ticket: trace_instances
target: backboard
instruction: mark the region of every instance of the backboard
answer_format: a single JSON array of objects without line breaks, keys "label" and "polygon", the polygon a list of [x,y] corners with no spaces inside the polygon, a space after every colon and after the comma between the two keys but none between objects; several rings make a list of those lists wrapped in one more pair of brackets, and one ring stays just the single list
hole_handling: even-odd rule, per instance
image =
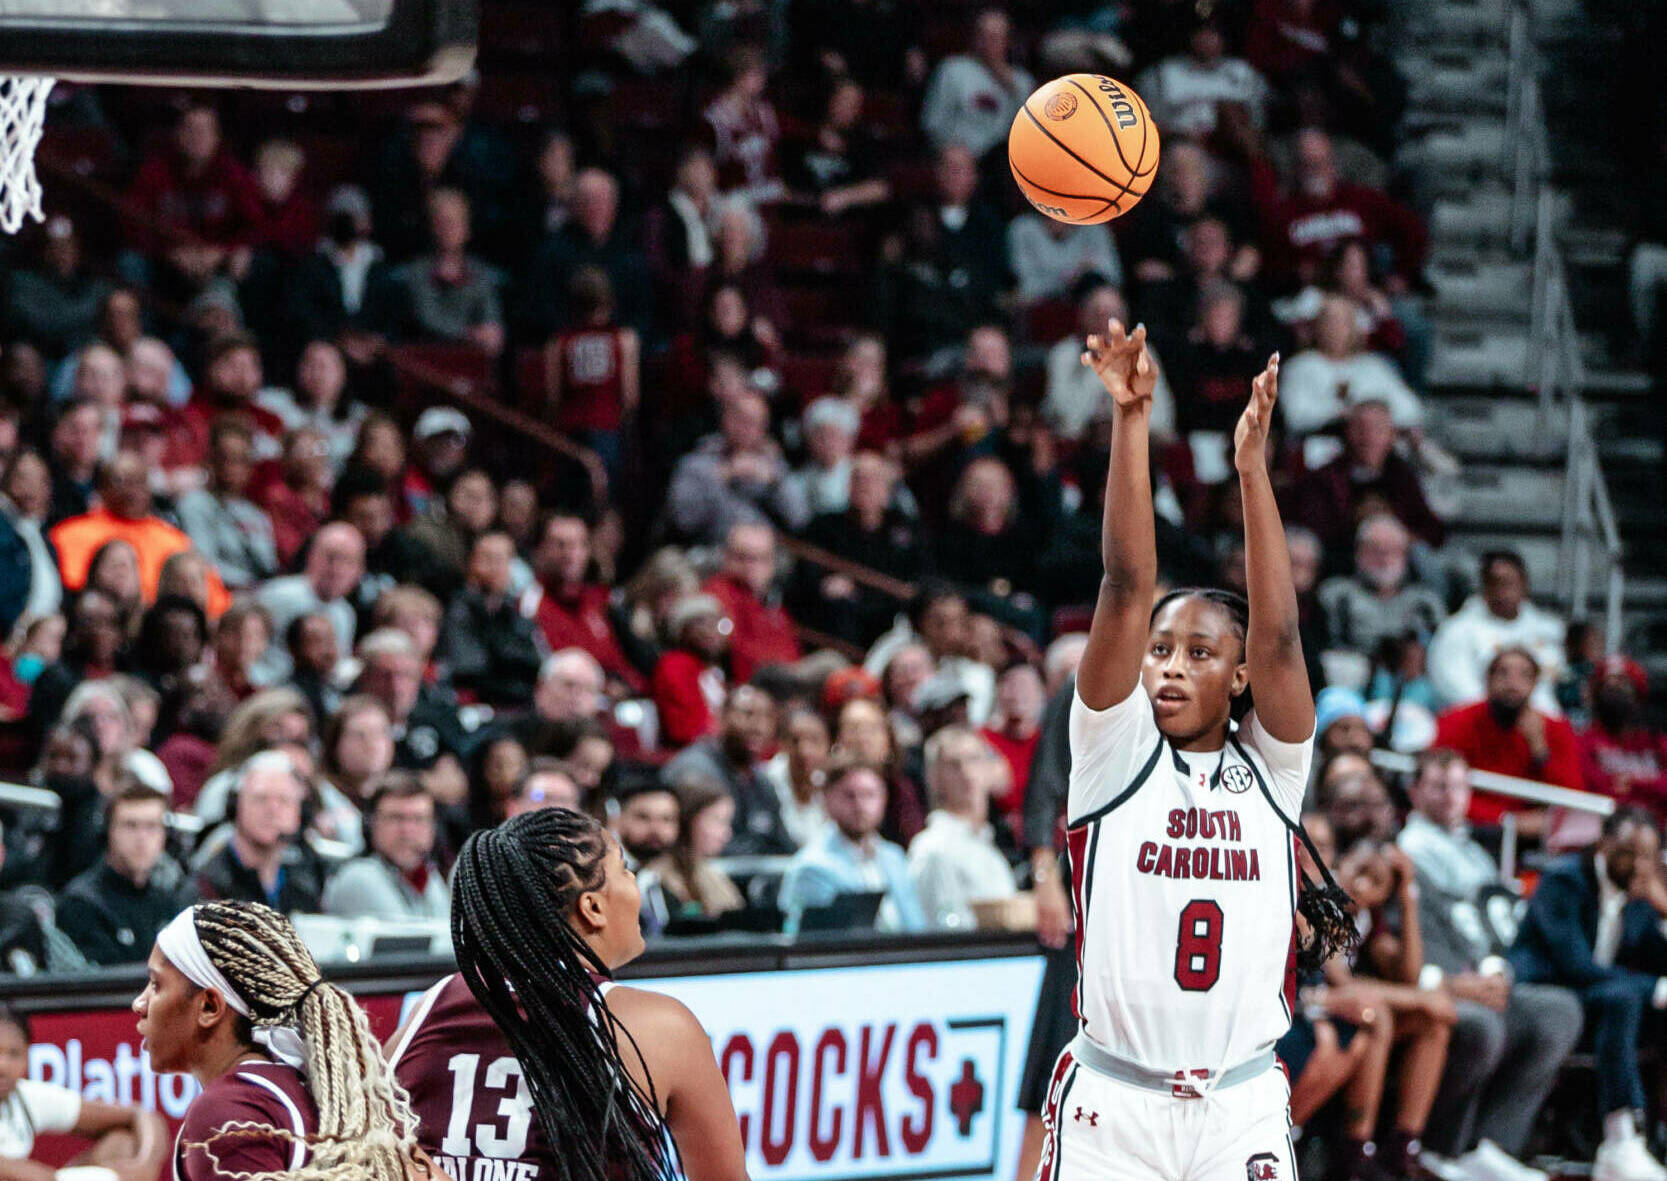
[{"label": "backboard", "polygon": [[473,64],[478,23],[478,0],[0,0],[0,74],[43,75],[84,82],[273,88],[360,88],[445,83],[463,76]]}]

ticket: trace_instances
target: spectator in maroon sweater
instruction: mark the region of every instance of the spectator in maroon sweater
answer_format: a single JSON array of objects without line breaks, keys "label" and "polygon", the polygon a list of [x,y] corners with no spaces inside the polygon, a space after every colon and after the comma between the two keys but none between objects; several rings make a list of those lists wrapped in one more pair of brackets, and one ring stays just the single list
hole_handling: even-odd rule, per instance
[{"label": "spectator in maroon sweater", "polygon": [[254,178],[259,192],[261,221],[255,239],[256,244],[270,249],[289,260],[301,259],[311,253],[317,245],[320,229],[319,211],[313,199],[303,191],[299,183],[305,166],[305,155],[295,143],[285,140],[271,140],[261,145],[256,154]]},{"label": "spectator in maroon sweater", "polygon": [[766,524],[751,523],[732,526],[725,540],[721,569],[702,588],[722,605],[733,627],[729,640],[729,669],[736,682],[748,681],[756,670],[768,664],[791,664],[803,656],[793,621],[781,605],[776,590],[777,556],[774,530]]},{"label": "spectator in maroon sweater", "polygon": [[254,431],[253,457],[259,462],[277,459],[286,429],[280,417],[255,402],[264,380],[258,341],[252,336],[235,332],[216,339],[209,347],[203,376],[170,432],[164,464],[169,468],[206,465],[211,422],[222,414],[236,413],[246,417]]},{"label": "spectator in maroon sweater", "polygon": [[1251,175],[1255,202],[1265,223],[1264,235],[1270,247],[1270,265],[1279,277],[1300,286],[1322,280],[1326,259],[1340,243],[1350,238],[1363,238],[1375,248],[1387,249],[1393,255],[1393,271],[1384,284],[1391,295],[1403,295],[1419,277],[1427,245],[1427,230],[1416,214],[1379,191],[1338,179],[1329,134],[1310,128],[1298,133],[1295,173],[1290,191],[1280,194],[1271,164],[1263,157],[1253,161]]},{"label": "spectator in maroon sweater", "polygon": [[609,587],[590,580],[592,555],[591,532],[584,518],[559,512],[547,519],[531,562],[539,583],[523,598],[522,608],[533,617],[552,652],[576,646],[595,658],[608,678],[625,686],[629,695],[642,693],[648,687],[640,672],[630,663],[621,646],[608,610]]},{"label": "spectator in maroon sweater", "polygon": [[195,102],[181,112],[170,147],[151,155],[141,166],[127,197],[135,216],[126,241],[153,261],[162,264],[189,289],[196,288],[222,269],[240,280],[249,262],[248,250],[262,221],[260,192],[245,168],[224,147],[218,115],[212,106]]},{"label": "spectator in maroon sweater", "polygon": [[[1505,647],[1493,657],[1487,672],[1487,695],[1483,701],[1449,710],[1440,716],[1434,746],[1457,751],[1473,769],[1538,781],[1577,790],[1584,787],[1575,737],[1566,720],[1547,716],[1528,702],[1539,677],[1539,663],[1525,647]],[[1479,790],[1473,796],[1468,816],[1474,824],[1496,825],[1506,813],[1517,813],[1519,833],[1533,838],[1546,833],[1546,812],[1542,809],[1525,809],[1521,801]]]},{"label": "spectator in maroon sweater", "polygon": [[661,747],[676,750],[713,732],[727,691],[722,662],[727,651],[730,626],[717,599],[707,594],[684,596],[671,610],[665,627],[672,644],[660,657],[652,675],[652,695],[658,712]]},{"label": "spectator in maroon sweater", "polygon": [[1414,464],[1395,451],[1395,428],[1388,405],[1380,400],[1360,400],[1350,408],[1344,426],[1344,453],[1310,474],[1300,483],[1294,516],[1318,535],[1334,570],[1346,570],[1353,537],[1360,521],[1377,512],[1387,512],[1396,517],[1414,536],[1433,546],[1441,545],[1445,527],[1427,503]]},{"label": "spectator in maroon sweater", "polygon": [[1592,674],[1592,724],[1577,737],[1585,789],[1643,804],[1660,816],[1667,815],[1667,735],[1645,723],[1640,706],[1648,691],[1648,680],[1643,668],[1624,656],[1610,656]]}]

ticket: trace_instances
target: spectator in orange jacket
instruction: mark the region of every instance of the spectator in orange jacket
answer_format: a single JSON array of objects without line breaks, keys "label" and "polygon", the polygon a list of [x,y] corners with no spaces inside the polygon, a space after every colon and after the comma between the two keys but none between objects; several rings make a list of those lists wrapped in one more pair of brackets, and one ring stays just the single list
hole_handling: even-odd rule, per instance
[{"label": "spectator in orange jacket", "polygon": [[[1499,650],[1487,667],[1485,700],[1449,710],[1440,716],[1434,746],[1456,750],[1472,768],[1542,782],[1577,790],[1584,787],[1574,731],[1564,719],[1546,716],[1528,702],[1539,676],[1539,663],[1526,648],[1512,646]],[[1520,802],[1478,789],[1473,796],[1468,818],[1475,824],[1496,824],[1508,812],[1518,812],[1519,831],[1528,836],[1543,835],[1546,817],[1544,810],[1520,811]]]},{"label": "spectator in orange jacket", "polygon": [[[63,520],[48,535],[58,554],[62,583],[67,590],[79,590],[85,583],[95,554],[110,540],[120,539],[130,543],[138,557],[142,596],[147,605],[155,600],[162,566],[171,555],[193,548],[190,537],[153,514],[147,467],[136,452],[122,451],[100,469],[97,481],[100,504],[83,515]],[[208,569],[209,598],[220,599],[227,595],[216,571]]]},{"label": "spectator in orange jacket", "polygon": [[729,640],[729,669],[736,682],[746,681],[763,665],[794,663],[803,655],[793,623],[772,587],[776,580],[776,545],[774,529],[763,523],[745,523],[732,526],[725,540],[721,570],[703,588],[720,602],[733,627]]}]

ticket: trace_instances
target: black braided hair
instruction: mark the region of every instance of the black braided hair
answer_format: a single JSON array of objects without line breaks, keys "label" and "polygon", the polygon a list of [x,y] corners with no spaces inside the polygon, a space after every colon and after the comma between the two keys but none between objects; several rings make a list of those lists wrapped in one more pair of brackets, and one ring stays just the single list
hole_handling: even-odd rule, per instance
[{"label": "black braided hair", "polygon": [[[1298,943],[1298,970],[1305,975],[1317,970],[1337,955],[1351,955],[1359,943],[1359,933],[1353,918],[1353,902],[1347,892],[1337,883],[1301,822],[1281,815],[1282,819],[1308,850],[1323,880],[1314,883],[1305,872],[1301,876],[1297,909],[1307,924],[1308,934]],[[1166,605],[1184,598],[1198,598],[1220,607],[1229,617],[1233,630],[1243,644],[1249,629],[1249,604],[1246,598],[1232,591],[1210,587],[1184,587],[1169,591],[1155,603],[1150,619],[1153,623]],[[1232,702],[1232,717],[1241,721],[1253,706],[1252,684]]]},{"label": "black braided hair", "polygon": [[456,959],[463,979],[505,1036],[529,1083],[536,1117],[554,1154],[565,1163],[569,1181],[676,1181],[681,1164],[645,1068],[643,1085],[634,1081],[621,1051],[623,1041],[641,1063],[636,1042],[605,1005],[600,984],[609,974],[606,964],[566,920],[581,895],[604,887],[608,840],[601,825],[589,816],[559,807],[529,812],[469,837],[458,856],[453,879],[452,929]]}]

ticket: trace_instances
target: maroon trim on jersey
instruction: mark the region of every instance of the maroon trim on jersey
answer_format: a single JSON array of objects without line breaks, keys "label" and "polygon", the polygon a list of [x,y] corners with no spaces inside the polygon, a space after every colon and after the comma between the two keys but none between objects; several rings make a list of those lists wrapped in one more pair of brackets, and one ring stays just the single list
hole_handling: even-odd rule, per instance
[{"label": "maroon trim on jersey", "polygon": [[1296,1011],[1298,975],[1297,971],[1298,957],[1297,928],[1295,918],[1297,908],[1298,876],[1300,872],[1298,857],[1298,841],[1293,833],[1289,838],[1288,865],[1289,878],[1291,885],[1292,919],[1286,970],[1281,998],[1289,1022]]},{"label": "maroon trim on jersey", "polygon": [[1076,919],[1074,937],[1078,980],[1072,995],[1072,1012],[1080,1022],[1082,1018],[1081,1005],[1083,949],[1087,917],[1085,886],[1087,855],[1091,826],[1068,829],[1066,835],[1067,854],[1071,878],[1071,899]]},{"label": "maroon trim on jersey", "polygon": [[[317,1133],[317,1110],[298,1071],[281,1063],[244,1063],[213,1080],[189,1106],[174,1144],[173,1169],[176,1181],[227,1181],[256,1172],[291,1171],[304,1159],[307,1138]],[[252,1135],[242,1129],[235,1135],[221,1133],[230,1124],[251,1124],[275,1129],[272,1135]],[[190,1148],[191,1144],[208,1144],[213,1151]]]},{"label": "maroon trim on jersey", "polygon": [[1079,1068],[1069,1046],[1061,1054],[1050,1082],[1043,1118],[1046,1133],[1036,1181],[1053,1181],[1057,1176],[1062,1143],[1060,1111],[1073,1084]]}]

